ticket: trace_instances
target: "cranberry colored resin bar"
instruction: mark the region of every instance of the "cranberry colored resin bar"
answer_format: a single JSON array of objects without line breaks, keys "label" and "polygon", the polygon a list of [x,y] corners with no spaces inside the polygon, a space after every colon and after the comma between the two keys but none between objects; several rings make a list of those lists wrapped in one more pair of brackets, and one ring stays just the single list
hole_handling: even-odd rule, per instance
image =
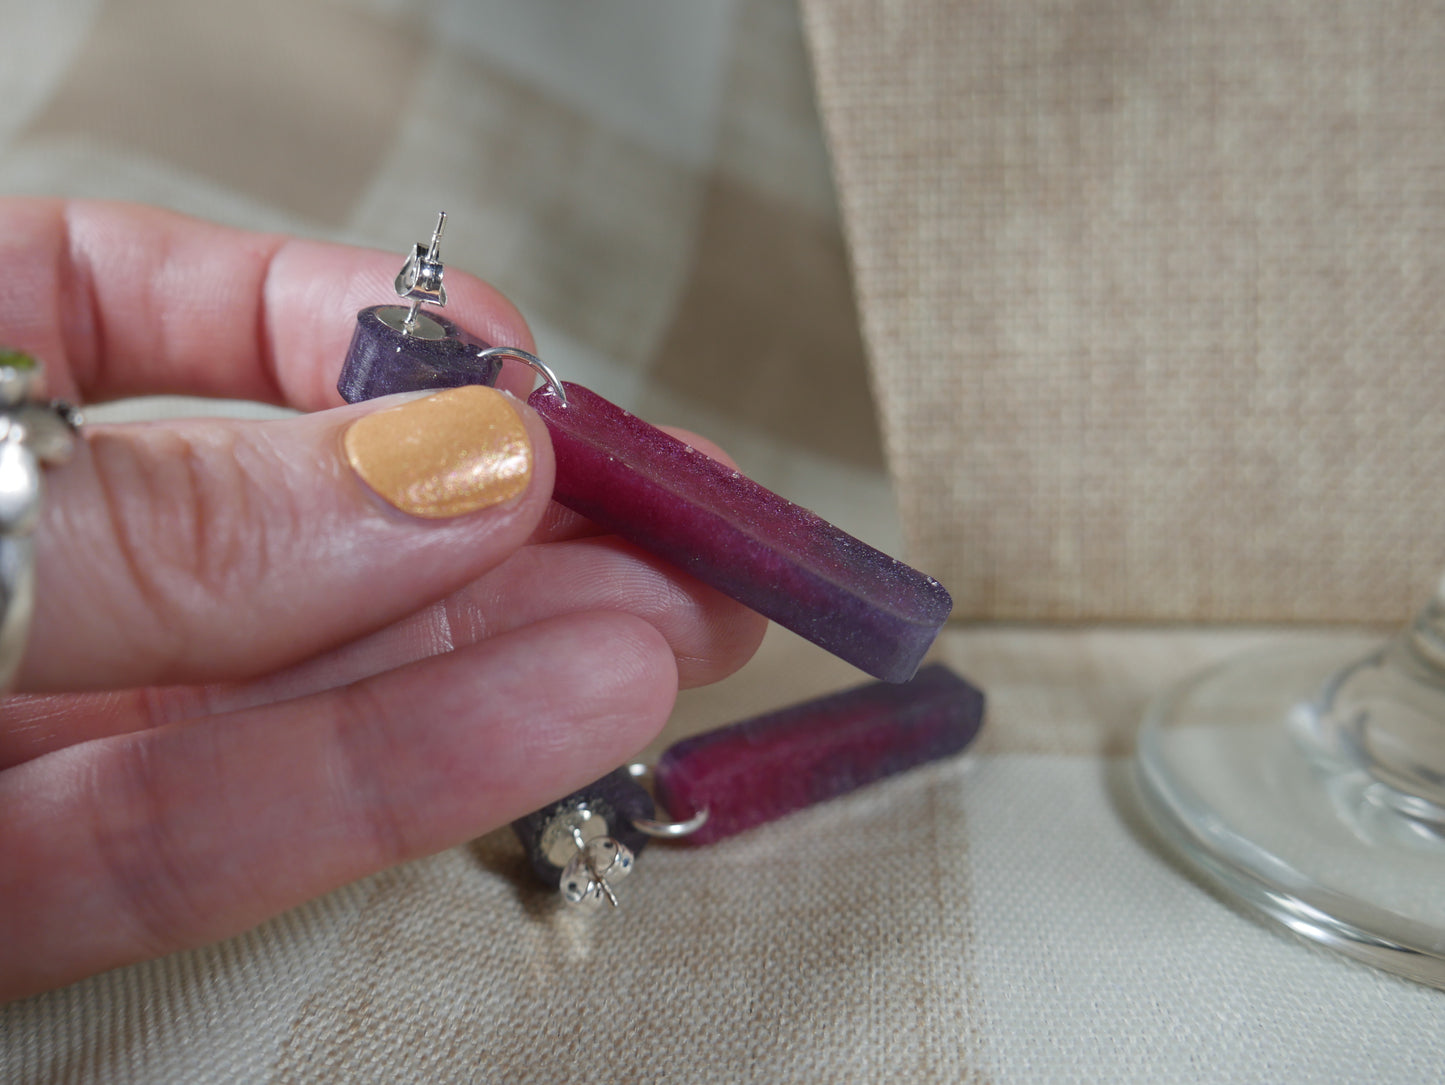
[{"label": "cranberry colored resin bar", "polygon": [[706,823],[685,842],[707,844],[856,789],[902,771],[960,752],[980,730],[984,708],[984,693],[939,663],[921,669],[912,681],[899,685],[875,683],[743,721],[675,743],[661,756],[654,773],[656,795],[670,818],[684,820],[705,808],[710,812]]},{"label": "cranberry colored resin bar", "polygon": [[565,382],[566,403],[548,384],[537,389],[528,400],[549,424],[557,461],[555,500],[677,566],[701,580],[876,677],[895,683],[910,679],[951,611],[951,597],[939,582],[886,555],[582,387]]}]

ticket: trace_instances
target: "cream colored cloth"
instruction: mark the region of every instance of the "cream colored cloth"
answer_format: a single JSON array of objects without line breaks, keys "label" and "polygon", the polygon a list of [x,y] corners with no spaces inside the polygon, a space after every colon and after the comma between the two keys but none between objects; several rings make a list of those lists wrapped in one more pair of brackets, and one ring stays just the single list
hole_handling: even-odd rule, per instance
[{"label": "cream colored cloth", "polygon": [[[704,849],[654,845],[640,857],[619,913],[582,918],[530,883],[519,848],[506,832],[355,884],[220,946],[126,969],[0,1010],[0,1079],[8,1083],[245,1083],[807,1082],[1416,1082],[1436,1080],[1445,1058],[1441,995],[1301,944],[1234,912],[1158,854],[1135,820],[1126,755],[1145,700],[1169,682],[1216,658],[1275,639],[1261,632],[978,629],[947,634],[940,655],[990,690],[990,719],[975,752]],[[684,699],[672,735],[852,682],[857,673],[790,635],[774,632],[750,671]],[[1369,638],[1293,633],[1295,642]]]},{"label": "cream colored cloth", "polygon": [[913,557],[951,587],[963,617],[1018,619],[1404,620],[1444,568],[1445,356],[1445,8],[1371,0],[1234,0],[1174,5],[1135,0],[1046,4],[1013,0],[804,0],[879,401]]}]

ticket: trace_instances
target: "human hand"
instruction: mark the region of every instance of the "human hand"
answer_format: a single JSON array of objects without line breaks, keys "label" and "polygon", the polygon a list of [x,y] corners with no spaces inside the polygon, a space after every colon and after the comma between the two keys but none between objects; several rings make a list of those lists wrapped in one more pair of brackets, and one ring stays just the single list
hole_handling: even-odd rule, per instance
[{"label": "human hand", "polygon": [[[716,680],[743,663],[762,637],[761,618],[550,503],[553,462],[545,426],[518,400],[481,390],[444,410],[416,396],[343,407],[333,387],[357,309],[389,295],[394,256],[215,227],[151,209],[107,204],[0,199],[0,341],[44,358],[49,394],[84,402],[147,393],[190,393],[277,402],[317,413],[266,423],[212,420],[87,427],[70,464],[49,470],[36,542],[37,608],[15,695],[0,704],[0,999],[20,997],[103,969],[232,936],[289,907],[375,870],[468,840],[623,764],[665,724],[677,687]],[[506,456],[476,448],[480,481],[462,494],[474,511],[431,519],[402,512],[427,495],[397,498],[403,436],[434,437],[448,426],[466,442],[484,429],[508,443]],[[494,291],[455,272],[448,276],[449,313],[485,340],[532,349],[521,317]],[[522,395],[532,376],[521,367],[498,383]],[[389,408],[394,426],[348,427]]]}]

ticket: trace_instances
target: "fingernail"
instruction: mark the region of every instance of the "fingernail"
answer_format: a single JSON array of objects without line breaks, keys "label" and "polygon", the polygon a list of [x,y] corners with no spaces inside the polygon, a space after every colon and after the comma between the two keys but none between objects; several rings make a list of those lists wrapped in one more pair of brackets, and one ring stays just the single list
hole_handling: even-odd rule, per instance
[{"label": "fingernail", "polygon": [[500,504],[526,491],[532,472],[532,448],[521,416],[505,394],[483,386],[463,386],[366,415],[349,425],[343,440],[347,460],[361,479],[389,504],[410,515],[427,518],[449,518]]}]

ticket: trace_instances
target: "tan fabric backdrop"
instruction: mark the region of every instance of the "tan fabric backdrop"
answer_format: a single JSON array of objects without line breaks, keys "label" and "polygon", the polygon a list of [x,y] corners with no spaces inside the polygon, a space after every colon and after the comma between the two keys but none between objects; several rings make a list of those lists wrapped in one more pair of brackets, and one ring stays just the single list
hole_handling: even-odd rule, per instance
[{"label": "tan fabric backdrop", "polygon": [[890,459],[914,558],[952,588],[962,617],[1029,619],[1397,620],[1412,609],[1445,563],[1445,425],[1445,63],[1445,7],[1373,0],[1016,3],[1012,0],[804,0]]}]

